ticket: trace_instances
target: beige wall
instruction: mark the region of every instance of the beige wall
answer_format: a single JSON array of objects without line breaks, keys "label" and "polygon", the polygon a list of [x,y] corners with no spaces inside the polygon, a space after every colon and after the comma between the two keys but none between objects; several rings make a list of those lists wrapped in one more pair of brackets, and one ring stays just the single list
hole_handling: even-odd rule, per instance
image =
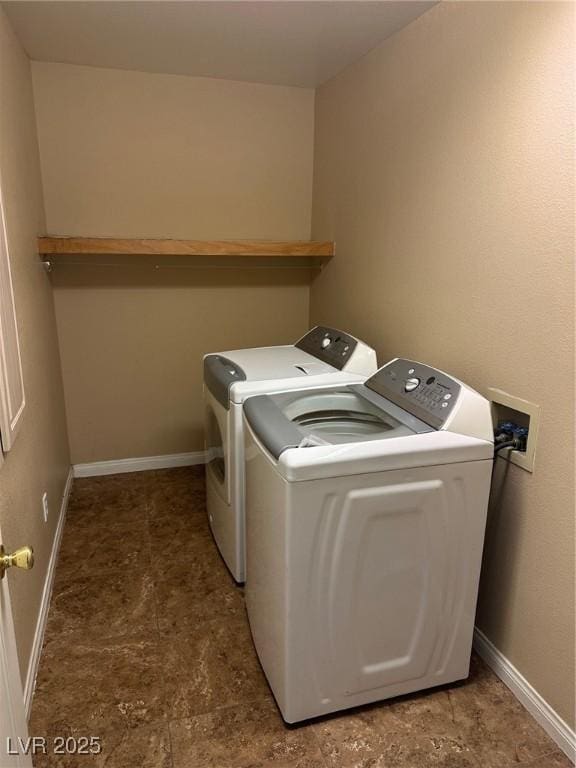
[{"label": "beige wall", "polygon": [[401,354],[447,369],[484,393],[492,385],[542,405],[542,420],[534,475],[511,465],[505,478],[499,472],[490,515],[477,624],[565,720],[574,722],[574,462],[572,441],[573,411],[573,20],[574,6],[568,3],[441,3],[317,91],[313,236],[336,239],[337,255],[311,287],[311,320],[346,327],[374,344],[382,360]]},{"label": "beige wall", "polygon": [[[311,206],[314,98],[312,90],[168,75],[158,75],[57,64],[32,63],[48,232],[58,234],[209,238],[309,238]],[[96,267],[57,267],[53,277],[72,458],[77,463],[202,449],[201,362],[203,353],[236,347],[289,342],[303,333],[308,324],[309,278],[307,272],[279,270],[239,271]]]},{"label": "beige wall", "polygon": [[221,272],[176,269],[157,272],[133,267],[122,269],[56,268],[54,282],[72,456],[74,463],[194,451],[203,449],[202,355],[207,352],[241,347],[290,342],[305,332],[308,315],[308,284],[304,275],[233,271]]},{"label": "beige wall", "polygon": [[[0,521],[3,543],[8,549],[30,543],[35,549],[36,565],[30,573],[11,571],[8,576],[18,645],[21,673],[25,680],[47,566],[50,555],[69,463],[61,379],[51,286],[37,255],[36,236],[45,229],[29,61],[15,38],[3,11],[0,9],[0,173],[1,177],[27,402],[21,430],[12,449],[0,467]],[[41,499],[44,490],[48,493],[50,513],[48,523],[43,523]]]}]

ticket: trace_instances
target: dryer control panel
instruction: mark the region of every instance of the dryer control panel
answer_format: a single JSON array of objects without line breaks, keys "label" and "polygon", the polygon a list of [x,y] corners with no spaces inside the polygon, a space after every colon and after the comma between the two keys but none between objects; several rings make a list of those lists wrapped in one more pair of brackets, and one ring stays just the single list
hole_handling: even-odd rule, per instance
[{"label": "dryer control panel", "polygon": [[339,370],[345,368],[352,356],[358,344],[357,339],[343,332],[328,327],[318,326],[312,329],[295,344],[296,347],[308,353]]},{"label": "dryer control panel", "polygon": [[384,366],[365,382],[366,386],[436,429],[441,429],[457,401],[461,388],[460,383],[438,370],[417,362],[404,359],[397,359]]}]

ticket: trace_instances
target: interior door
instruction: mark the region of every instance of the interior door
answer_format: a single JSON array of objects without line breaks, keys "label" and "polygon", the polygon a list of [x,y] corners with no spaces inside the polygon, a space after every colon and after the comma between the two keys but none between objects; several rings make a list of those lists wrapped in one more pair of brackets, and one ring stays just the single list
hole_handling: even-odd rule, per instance
[{"label": "interior door", "polygon": [[[30,754],[26,754],[28,743],[28,732],[24,706],[24,700],[17,654],[8,583],[9,577],[7,573],[0,581],[0,764],[1,768],[31,768],[32,762]],[[0,530],[0,543],[2,538]]]}]

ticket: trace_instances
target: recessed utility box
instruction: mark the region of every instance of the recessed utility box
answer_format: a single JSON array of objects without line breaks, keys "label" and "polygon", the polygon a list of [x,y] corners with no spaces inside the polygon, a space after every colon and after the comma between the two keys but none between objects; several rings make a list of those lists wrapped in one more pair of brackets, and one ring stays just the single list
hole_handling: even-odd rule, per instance
[{"label": "recessed utility box", "polygon": [[499,389],[490,387],[487,392],[491,403],[493,423],[495,428],[502,421],[510,421],[529,429],[526,447],[526,451],[510,450],[505,449],[499,454],[501,458],[519,466],[529,472],[533,472],[540,415],[540,406],[507,393]]}]

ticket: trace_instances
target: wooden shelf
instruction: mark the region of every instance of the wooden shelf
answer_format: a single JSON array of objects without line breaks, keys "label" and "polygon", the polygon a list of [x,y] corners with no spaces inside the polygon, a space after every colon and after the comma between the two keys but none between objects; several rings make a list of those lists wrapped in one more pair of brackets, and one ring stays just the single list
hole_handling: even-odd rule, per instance
[{"label": "wooden shelf", "polygon": [[134,255],[170,256],[253,257],[275,257],[318,258],[323,262],[334,256],[334,243],[330,241],[275,241],[253,240],[219,240],[213,241],[166,239],[135,239],[115,238],[59,237],[46,236],[38,238],[38,251],[43,256],[72,255],[78,256],[113,255],[129,256]]}]

